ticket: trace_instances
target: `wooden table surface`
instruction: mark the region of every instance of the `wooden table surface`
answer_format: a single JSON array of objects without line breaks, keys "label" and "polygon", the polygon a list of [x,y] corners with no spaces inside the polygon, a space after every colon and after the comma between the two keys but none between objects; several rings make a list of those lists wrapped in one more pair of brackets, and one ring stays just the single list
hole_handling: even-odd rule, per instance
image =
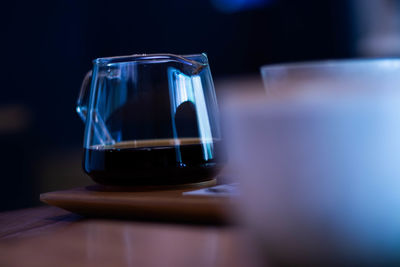
[{"label": "wooden table surface", "polygon": [[58,208],[45,206],[41,207],[0,213],[0,266],[36,266],[40,267],[53,266],[148,266],[193,266],[251,266],[238,226],[195,225],[134,221],[85,219]]}]

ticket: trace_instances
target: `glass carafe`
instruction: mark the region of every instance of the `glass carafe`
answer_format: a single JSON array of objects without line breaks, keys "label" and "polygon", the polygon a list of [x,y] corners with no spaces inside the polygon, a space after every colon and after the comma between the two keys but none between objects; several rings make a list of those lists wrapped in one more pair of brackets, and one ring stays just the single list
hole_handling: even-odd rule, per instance
[{"label": "glass carafe", "polygon": [[108,185],[151,185],[180,184],[204,181],[214,178],[221,167],[221,161],[218,148],[221,140],[216,96],[207,57],[205,54],[179,56],[170,54],[147,54],[95,59],[92,71],[87,74],[82,85],[77,107],[77,111],[85,123],[83,169],[95,182]]}]

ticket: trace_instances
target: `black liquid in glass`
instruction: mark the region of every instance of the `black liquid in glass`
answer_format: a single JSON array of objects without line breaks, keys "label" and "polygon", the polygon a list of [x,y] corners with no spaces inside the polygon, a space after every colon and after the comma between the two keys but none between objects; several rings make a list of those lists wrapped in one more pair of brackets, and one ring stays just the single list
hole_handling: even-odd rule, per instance
[{"label": "black liquid in glass", "polygon": [[181,139],[165,139],[121,142],[110,146],[97,146],[84,149],[84,156],[83,167],[86,173],[91,176],[95,182],[106,185],[156,185],[179,184],[189,183],[203,181],[212,179],[218,172],[222,166],[218,153],[218,147],[219,141],[211,141],[208,143],[200,142],[199,138],[185,138]]}]

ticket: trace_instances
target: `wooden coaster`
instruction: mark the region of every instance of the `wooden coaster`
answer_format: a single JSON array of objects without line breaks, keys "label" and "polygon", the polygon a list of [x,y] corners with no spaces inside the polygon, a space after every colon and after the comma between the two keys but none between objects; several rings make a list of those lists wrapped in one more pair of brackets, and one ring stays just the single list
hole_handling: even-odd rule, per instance
[{"label": "wooden coaster", "polygon": [[172,221],[198,223],[225,223],[229,221],[228,214],[233,201],[228,197],[212,196],[182,195],[186,192],[202,188],[210,187],[216,184],[215,178],[214,180],[193,184],[174,186],[150,187],[131,187],[127,188],[119,187],[108,187],[96,185],[61,191],[52,192],[41,194],[40,198],[42,202],[88,217],[113,218],[128,218],[152,220]]},{"label": "wooden coaster", "polygon": [[91,186],[85,187],[89,190],[99,191],[106,192],[133,192],[154,191],[177,190],[194,190],[207,187],[216,186],[217,182],[216,178],[210,180],[193,183],[182,184],[172,185],[152,185],[130,186],[107,186],[98,184]]}]

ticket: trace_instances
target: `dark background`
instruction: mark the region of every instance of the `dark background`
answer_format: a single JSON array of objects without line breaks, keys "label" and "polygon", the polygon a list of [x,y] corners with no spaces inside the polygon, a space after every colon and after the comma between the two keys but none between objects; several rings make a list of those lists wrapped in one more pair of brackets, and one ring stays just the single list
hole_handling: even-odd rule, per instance
[{"label": "dark background", "polygon": [[[19,208],[38,204],[38,194],[45,191],[65,188],[86,183],[90,181],[82,174],[80,167],[83,124],[75,112],[75,105],[81,81],[94,58],[139,53],[159,53],[164,52],[182,54],[207,52],[215,80],[250,75],[258,75],[259,67],[268,63],[351,57],[355,56],[353,8],[349,0],[291,0],[257,1],[255,5],[244,5],[228,12],[224,8],[230,1],[221,1],[219,7],[211,0],[185,0],[107,1],[97,0],[83,1],[73,0],[33,1],[23,0],[2,2],[1,13],[1,52],[0,142],[2,150],[0,161],[2,185],[0,191],[0,210]],[[247,1],[231,1],[241,3]]]}]

